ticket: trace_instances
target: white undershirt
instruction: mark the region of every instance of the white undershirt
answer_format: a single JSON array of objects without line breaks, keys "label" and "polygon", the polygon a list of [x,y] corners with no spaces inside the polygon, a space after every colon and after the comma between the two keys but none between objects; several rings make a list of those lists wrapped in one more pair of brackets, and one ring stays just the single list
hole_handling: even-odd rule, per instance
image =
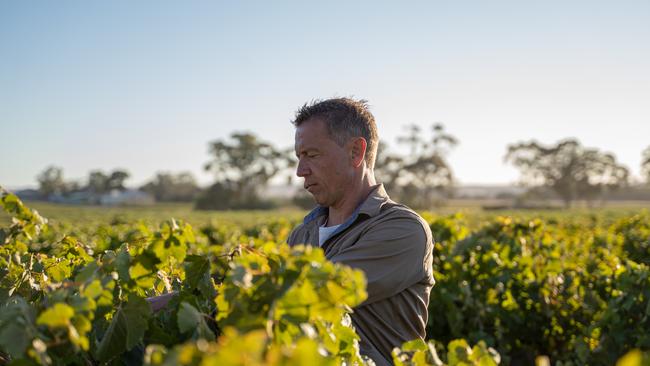
[{"label": "white undershirt", "polygon": [[322,246],[325,241],[332,236],[332,235],[340,225],[341,224],[333,226],[327,227],[323,226],[319,226],[319,246],[323,247]]}]

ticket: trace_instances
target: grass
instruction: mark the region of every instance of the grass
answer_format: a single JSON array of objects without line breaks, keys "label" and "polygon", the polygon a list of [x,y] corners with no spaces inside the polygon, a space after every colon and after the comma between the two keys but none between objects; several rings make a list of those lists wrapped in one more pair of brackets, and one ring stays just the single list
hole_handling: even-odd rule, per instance
[{"label": "grass", "polygon": [[[305,211],[294,208],[286,208],[269,211],[265,210],[230,211],[204,211],[194,210],[192,204],[186,203],[177,204],[161,203],[150,206],[116,207],[92,206],[53,204],[54,203],[28,201],[24,203],[30,208],[34,209],[53,223],[70,223],[83,226],[98,222],[108,223],[115,222],[124,222],[143,221],[149,223],[157,223],[174,218],[188,222],[193,226],[199,226],[214,222],[220,222],[246,226],[259,221],[263,221],[273,218],[285,218],[289,220],[299,220],[305,215]],[[5,226],[9,224],[10,218],[3,210],[0,214],[0,225]]]},{"label": "grass", "polygon": [[[255,225],[256,223],[284,218],[290,221],[300,221],[308,211],[290,207],[272,210],[218,211],[202,211],[194,210],[192,204],[186,203],[161,203],[150,206],[134,207],[115,207],[66,205],[41,202],[27,201],[27,206],[38,211],[41,215],[49,219],[53,223],[66,223],[75,226],[86,226],[99,223],[108,224],[141,221],[154,224],[173,218],[188,222],[193,226],[201,226],[211,223],[227,223],[245,227]],[[607,205],[602,207],[592,208],[580,207],[568,209],[559,208],[545,209],[520,209],[484,210],[484,201],[451,201],[448,205],[432,210],[425,215],[444,216],[460,213],[466,216],[469,222],[474,226],[485,220],[498,216],[509,216],[527,219],[555,217],[559,219],[570,219],[580,217],[598,217],[606,221],[610,221],[620,217],[633,215],[648,209],[648,205],[639,204],[629,205]],[[10,222],[9,216],[0,211],[0,226],[7,226]]]}]

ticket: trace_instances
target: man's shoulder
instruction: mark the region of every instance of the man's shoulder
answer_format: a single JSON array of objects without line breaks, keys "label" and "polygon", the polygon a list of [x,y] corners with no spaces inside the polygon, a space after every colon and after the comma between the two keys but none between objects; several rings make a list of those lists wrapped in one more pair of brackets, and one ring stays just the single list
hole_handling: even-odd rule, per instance
[{"label": "man's shoulder", "polygon": [[403,204],[390,200],[382,207],[378,220],[400,220],[400,222],[410,223],[411,225],[415,225],[422,226],[426,232],[431,232],[428,224],[419,214],[409,207]]},{"label": "man's shoulder", "polygon": [[287,239],[287,243],[291,246],[302,244],[316,246],[318,246],[318,236],[317,221],[311,221],[309,222],[302,222],[297,225],[290,233]]},{"label": "man's shoulder", "polygon": [[292,230],[287,239],[287,243],[291,246],[295,245],[296,244],[304,242],[304,239],[300,239],[304,237],[305,227],[306,226],[304,222],[301,222]]},{"label": "man's shoulder", "polygon": [[429,225],[419,214],[406,205],[389,200],[382,207],[379,213],[365,221],[364,226],[363,232],[364,237],[368,238],[385,240],[391,242],[403,242],[404,246],[424,247],[428,248],[432,246],[433,238]]}]

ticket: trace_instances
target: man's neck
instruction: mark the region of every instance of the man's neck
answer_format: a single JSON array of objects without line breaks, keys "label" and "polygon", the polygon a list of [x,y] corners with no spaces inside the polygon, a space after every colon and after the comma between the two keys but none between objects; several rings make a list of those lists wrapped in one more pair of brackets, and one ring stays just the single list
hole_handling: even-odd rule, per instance
[{"label": "man's neck", "polygon": [[330,206],[328,215],[327,226],[332,226],[341,224],[347,220],[358,206],[366,199],[377,183],[374,178],[374,174],[371,173],[364,176],[364,179],[356,185],[342,201],[336,205]]}]

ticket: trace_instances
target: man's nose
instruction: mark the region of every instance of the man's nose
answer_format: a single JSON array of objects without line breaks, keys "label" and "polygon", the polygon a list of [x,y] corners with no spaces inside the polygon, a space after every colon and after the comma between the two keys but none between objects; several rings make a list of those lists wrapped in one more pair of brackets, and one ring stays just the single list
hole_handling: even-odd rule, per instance
[{"label": "man's nose", "polygon": [[303,161],[299,161],[297,167],[296,171],[296,175],[299,177],[303,177],[310,174],[311,172],[308,166]]}]

